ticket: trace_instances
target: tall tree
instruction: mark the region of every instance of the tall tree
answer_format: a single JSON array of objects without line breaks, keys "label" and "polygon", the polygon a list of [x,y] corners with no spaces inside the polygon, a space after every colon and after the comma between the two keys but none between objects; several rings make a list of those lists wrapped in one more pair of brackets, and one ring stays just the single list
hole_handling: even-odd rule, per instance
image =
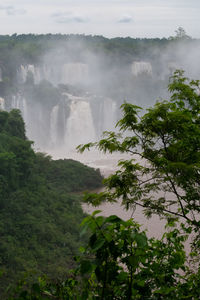
[{"label": "tall tree", "polygon": [[81,145],[77,148],[82,151],[93,146],[102,151],[111,153],[117,151],[131,155],[130,159],[119,162],[119,170],[104,181],[106,188],[105,192],[95,196],[87,195],[86,200],[96,205],[104,201],[113,201],[113,199],[121,199],[123,205],[128,209],[138,205],[144,207],[144,213],[148,216],[155,214],[165,217],[169,220],[179,218],[187,223],[188,227],[193,227],[195,232],[199,231],[200,225],[200,218],[199,216],[200,208],[200,117],[199,113],[200,109],[199,80],[190,80],[184,77],[184,71],[176,71],[170,80],[169,89],[171,96],[169,101],[158,102],[141,117],[141,108],[132,104],[126,103],[122,104],[123,115],[122,119],[116,124],[119,129],[119,133],[109,132],[104,132],[105,138],[96,143],[90,143],[85,145]]}]

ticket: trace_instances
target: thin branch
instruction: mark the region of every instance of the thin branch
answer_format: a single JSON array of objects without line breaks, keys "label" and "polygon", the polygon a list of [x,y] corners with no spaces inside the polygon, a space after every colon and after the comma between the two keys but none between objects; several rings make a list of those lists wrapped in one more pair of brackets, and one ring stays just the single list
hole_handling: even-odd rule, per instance
[{"label": "thin branch", "polygon": [[183,205],[181,201],[181,197],[178,193],[174,184],[170,178],[169,177],[169,182],[170,182],[175,195],[176,195],[178,201],[181,208],[182,213],[185,219],[187,219],[188,221],[192,221],[186,216]]},{"label": "thin branch", "polygon": [[[177,212],[171,211],[165,208],[163,208],[162,211],[168,213],[169,213],[178,217],[181,217],[188,220],[188,221],[193,223],[193,221],[181,214]],[[141,207],[145,208],[149,208],[155,210],[156,210],[156,208],[152,206],[148,205],[150,206],[147,206],[141,203],[134,201],[135,204]]]}]

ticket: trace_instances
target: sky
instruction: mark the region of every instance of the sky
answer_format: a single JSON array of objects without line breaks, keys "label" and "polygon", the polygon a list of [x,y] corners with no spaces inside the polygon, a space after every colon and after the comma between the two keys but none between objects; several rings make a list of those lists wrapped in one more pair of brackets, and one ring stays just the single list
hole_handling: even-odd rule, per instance
[{"label": "sky", "polygon": [[200,38],[200,0],[0,0],[0,34],[12,34],[33,33],[37,34],[44,33],[80,34],[93,35],[102,35],[109,38],[116,37],[124,37],[129,36],[134,38],[139,37],[144,38],[167,37],[175,35],[175,30],[179,27],[183,27],[188,35],[194,38]]}]

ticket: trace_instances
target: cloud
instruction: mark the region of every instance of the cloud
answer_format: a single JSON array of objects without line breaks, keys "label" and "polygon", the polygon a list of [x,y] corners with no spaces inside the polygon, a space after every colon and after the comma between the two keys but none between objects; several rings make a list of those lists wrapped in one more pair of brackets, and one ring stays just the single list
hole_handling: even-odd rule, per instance
[{"label": "cloud", "polygon": [[133,17],[131,15],[125,14],[123,15],[119,18],[117,22],[120,23],[130,23],[134,21]]},{"label": "cloud", "polygon": [[78,13],[70,12],[66,12],[62,13],[56,13],[51,16],[55,19],[56,24],[57,23],[87,23],[89,20],[89,18],[85,16]]},{"label": "cloud", "polygon": [[7,15],[21,15],[26,14],[26,10],[22,8],[21,9],[17,9],[13,6],[9,5],[11,6],[4,6],[0,5],[0,10],[5,11]]}]

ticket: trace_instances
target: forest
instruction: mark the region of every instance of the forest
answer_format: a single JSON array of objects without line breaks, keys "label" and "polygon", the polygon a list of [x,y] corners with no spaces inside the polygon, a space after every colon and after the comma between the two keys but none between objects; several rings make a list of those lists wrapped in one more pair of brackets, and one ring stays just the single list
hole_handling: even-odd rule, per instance
[{"label": "forest", "polygon": [[79,224],[85,215],[81,207],[81,192],[101,187],[102,176],[99,171],[88,167],[76,161],[64,159],[65,160],[52,160],[51,157],[43,153],[36,153],[32,148],[32,142],[26,138],[24,124],[19,110],[13,110],[9,112],[0,111],[0,213],[1,224],[0,229],[1,240],[0,247],[1,258],[0,262],[1,276],[1,283],[0,287],[1,299],[7,294],[7,289],[14,284],[27,273],[32,279],[45,274],[52,278],[62,278],[65,274],[67,269],[73,266],[73,257],[77,252],[84,239],[80,239],[79,230],[80,232]]}]

